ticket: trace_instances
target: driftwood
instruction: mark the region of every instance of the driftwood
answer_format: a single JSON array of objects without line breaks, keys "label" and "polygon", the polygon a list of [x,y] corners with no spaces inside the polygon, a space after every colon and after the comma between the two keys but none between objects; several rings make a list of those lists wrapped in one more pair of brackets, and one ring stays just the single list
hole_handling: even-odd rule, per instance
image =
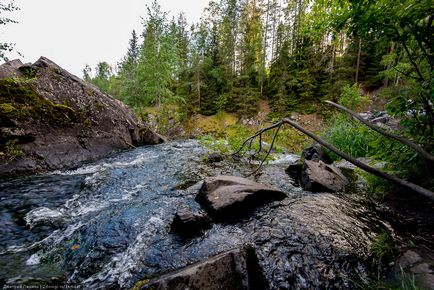
[{"label": "driftwood", "polygon": [[335,103],[331,101],[324,101],[327,103],[349,114],[359,121],[375,131],[385,136],[393,139],[400,142],[405,145],[406,145],[414,150],[422,157],[434,163],[434,156],[429,153],[421,147],[413,142],[400,136],[395,135],[381,128],[362,118],[361,116],[345,107]]},{"label": "driftwood", "polygon": [[[260,166],[249,175],[251,175],[257,172],[262,166],[271,151],[278,133],[282,125],[288,124],[316,141],[333,152],[337,155],[346,160],[365,171],[389,181],[397,185],[402,186],[431,199],[434,200],[434,192],[431,191],[420,186],[384,172],[361,162],[339,150],[332,145],[302,127],[289,119],[285,118],[274,124],[259,131],[252,136],[246,139],[238,151],[233,154],[236,155],[242,151],[245,146],[249,143],[251,147],[253,141],[258,137],[261,143],[263,133],[270,130],[277,128],[271,145],[264,159],[263,157]],[[261,144],[259,149],[256,153],[257,155],[261,151]]]}]

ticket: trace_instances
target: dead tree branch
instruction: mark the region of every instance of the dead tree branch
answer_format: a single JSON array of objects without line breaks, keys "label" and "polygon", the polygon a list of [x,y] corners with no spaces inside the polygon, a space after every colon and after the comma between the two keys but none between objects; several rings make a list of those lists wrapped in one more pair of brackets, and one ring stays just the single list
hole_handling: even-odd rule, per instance
[{"label": "dead tree branch", "polygon": [[273,139],[273,142],[267,152],[266,157],[262,161],[259,167],[249,175],[256,173],[262,166],[266,159],[270,153],[278,132],[283,124],[288,124],[295,128],[316,141],[322,145],[330,150],[337,155],[346,160],[365,171],[372,174],[387,180],[397,185],[404,187],[422,195],[434,201],[434,192],[417,185],[384,172],[380,170],[363,163],[339,150],[329,143],[320,138],[289,119],[286,118],[274,124],[259,131],[245,141],[237,152],[234,153],[234,155],[238,154],[241,152],[248,142],[253,142],[254,139],[258,137],[261,138],[262,134],[267,131],[277,128],[276,132]]},{"label": "dead tree branch", "polygon": [[364,119],[356,113],[343,106],[335,103],[331,101],[324,101],[327,103],[349,114],[359,121],[375,131],[385,136],[395,140],[411,148],[417,152],[421,156],[429,161],[434,162],[434,156],[429,153],[421,147],[413,142],[400,136],[395,135],[379,127]]}]

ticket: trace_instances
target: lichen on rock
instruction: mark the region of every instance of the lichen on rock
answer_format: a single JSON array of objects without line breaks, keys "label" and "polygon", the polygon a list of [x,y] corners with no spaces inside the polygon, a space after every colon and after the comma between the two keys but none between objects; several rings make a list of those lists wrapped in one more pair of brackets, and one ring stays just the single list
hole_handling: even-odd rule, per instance
[{"label": "lichen on rock", "polygon": [[[102,92],[94,86],[69,73],[44,56],[33,64],[23,64],[17,60],[6,63],[0,66],[0,153],[0,176],[8,176],[55,169],[70,168],[108,155],[119,150],[141,145],[162,143],[162,138],[148,129],[146,125],[137,119],[133,112],[121,102]],[[12,140],[17,152],[23,152],[19,157],[11,159],[7,157],[6,146]]]}]

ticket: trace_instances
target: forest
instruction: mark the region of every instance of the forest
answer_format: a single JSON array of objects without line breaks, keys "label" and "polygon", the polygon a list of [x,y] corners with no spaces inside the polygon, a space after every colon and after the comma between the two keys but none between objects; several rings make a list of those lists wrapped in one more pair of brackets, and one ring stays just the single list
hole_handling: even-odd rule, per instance
[{"label": "forest", "polygon": [[293,111],[304,114],[318,113],[327,120],[327,127],[320,132],[337,147],[355,157],[371,157],[391,164],[389,171],[420,183],[428,188],[434,187],[432,178],[426,174],[432,166],[407,147],[382,137],[340,115],[323,101],[330,100],[357,111],[378,107],[400,121],[399,134],[412,140],[430,152],[434,150],[433,31],[434,7],[431,0],[369,1],[296,0],[292,1],[262,0],[222,0],[210,2],[199,23],[189,25],[183,14],[171,20],[156,1],[149,7],[143,21],[143,31],[133,31],[126,54],[115,68],[102,61],[93,69],[88,66],[83,70],[85,79],[129,105],[145,119],[145,107],[156,107],[160,115],[168,112],[165,108],[176,108],[172,114],[178,122],[186,122],[193,114],[212,115],[222,112],[234,113],[241,118],[254,117],[260,109],[260,103],[266,101],[270,108],[269,121],[290,116]]},{"label": "forest", "polygon": [[[102,61],[94,67],[84,66],[82,80],[43,55],[34,64],[6,58],[15,45],[0,41],[0,103],[0,282],[0,286],[77,287],[87,289],[115,289],[194,288],[204,281],[198,289],[434,289],[434,71],[434,5],[432,0],[211,0],[198,23],[190,23],[183,13],[173,17],[155,0],[143,10],[142,30],[133,30],[117,65]],[[21,9],[12,2],[0,5],[0,26],[19,22],[7,13]]]}]

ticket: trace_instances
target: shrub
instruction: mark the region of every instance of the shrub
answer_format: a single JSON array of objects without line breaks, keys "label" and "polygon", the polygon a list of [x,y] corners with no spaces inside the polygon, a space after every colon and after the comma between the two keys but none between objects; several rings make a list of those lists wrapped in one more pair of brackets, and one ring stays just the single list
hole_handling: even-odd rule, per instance
[{"label": "shrub", "polygon": [[351,86],[347,84],[343,86],[338,102],[342,105],[352,110],[359,110],[365,107],[369,104],[369,99],[365,96],[361,96],[361,90],[358,84],[355,84]]},{"label": "shrub", "polygon": [[[361,124],[355,123],[348,117],[340,114],[332,120],[328,125],[323,138],[345,153],[355,158],[372,156],[377,153],[377,146],[373,146],[373,144],[378,144],[384,141],[384,137],[373,131]],[[332,158],[335,160],[341,159],[339,157],[331,153]]]}]

